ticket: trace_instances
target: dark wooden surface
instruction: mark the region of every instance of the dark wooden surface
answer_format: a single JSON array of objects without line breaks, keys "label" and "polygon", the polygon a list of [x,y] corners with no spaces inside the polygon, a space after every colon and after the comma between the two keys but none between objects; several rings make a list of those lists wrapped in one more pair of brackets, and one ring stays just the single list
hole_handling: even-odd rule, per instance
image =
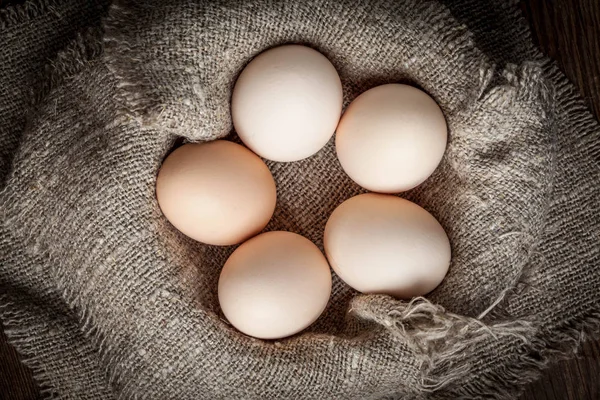
[{"label": "dark wooden surface", "polygon": [[[558,62],[561,69],[579,89],[597,118],[600,118],[600,0],[522,0],[523,9],[531,25],[534,38],[546,54]],[[543,375],[540,380],[529,385],[520,400],[600,400],[600,342],[589,342],[583,345],[578,358],[551,366]],[[13,400],[25,400],[36,399],[38,395],[29,370],[20,365],[16,352],[6,344],[4,334],[0,330],[0,399]]]},{"label": "dark wooden surface", "polygon": [[598,119],[600,115],[600,0],[521,0],[525,14],[529,20],[534,39],[546,55],[557,61],[561,69],[578,88]]},{"label": "dark wooden surface", "polygon": [[30,400],[39,398],[39,392],[33,380],[31,370],[25,367],[20,363],[18,354],[13,347],[7,344],[3,326],[0,321],[0,400]]},{"label": "dark wooden surface", "polygon": [[[596,117],[600,120],[600,0],[522,0],[523,9],[530,23],[534,38],[545,54],[556,61],[561,69],[578,88]],[[588,342],[583,345],[578,358],[560,363],[549,368],[538,382],[529,385],[520,400],[600,400],[600,342]]]}]

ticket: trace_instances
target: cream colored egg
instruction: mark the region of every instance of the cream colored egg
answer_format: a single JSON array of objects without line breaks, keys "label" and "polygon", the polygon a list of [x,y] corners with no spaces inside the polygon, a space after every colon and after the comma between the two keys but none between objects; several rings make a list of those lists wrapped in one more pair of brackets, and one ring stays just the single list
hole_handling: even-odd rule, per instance
[{"label": "cream colored egg", "polygon": [[356,183],[369,190],[382,193],[397,193],[411,189],[423,182],[432,174],[442,159],[447,141],[447,128],[444,116],[440,108],[428,94],[411,86],[400,84],[387,84],[370,89],[356,98],[349,106],[342,117],[336,132],[336,152],[343,169]]},{"label": "cream colored egg", "polygon": [[234,87],[231,107],[234,126],[243,143],[256,153],[269,160],[285,162],[295,161],[309,157],[320,150],[331,138],[340,119],[343,98],[341,81],[334,67],[328,59],[320,53],[308,47],[297,45],[285,45],[265,51],[252,60],[241,73]]},{"label": "cream colored egg", "polygon": [[257,156],[243,146],[224,140],[218,140],[212,142],[197,144],[186,144],[176,149],[165,159],[157,177],[156,192],[158,203],[164,215],[176,228],[186,235],[201,242],[216,245],[230,245],[239,243],[259,233],[268,223],[274,211],[276,203],[276,189],[274,180],[266,164]]},{"label": "cream colored egg", "polygon": [[390,195],[369,193],[356,196],[346,201],[336,208],[327,222],[324,235],[324,247],[332,269],[350,286],[363,293],[386,294],[405,299],[427,294],[440,284],[448,271],[451,254],[450,244],[444,229],[432,215],[415,203]]},{"label": "cream colored egg", "polygon": [[313,323],[324,310],[330,297],[332,281],[330,269],[326,259],[318,248],[306,238],[291,232],[276,231],[261,234],[244,243],[230,256],[222,270],[218,285],[218,296],[221,308],[228,321],[239,330],[248,335],[264,339],[276,339],[292,335],[304,329]]}]

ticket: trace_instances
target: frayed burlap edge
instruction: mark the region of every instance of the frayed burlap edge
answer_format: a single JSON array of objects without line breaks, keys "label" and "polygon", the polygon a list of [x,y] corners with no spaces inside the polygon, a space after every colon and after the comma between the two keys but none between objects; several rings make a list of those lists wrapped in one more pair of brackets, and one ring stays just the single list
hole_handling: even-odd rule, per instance
[{"label": "frayed burlap edge", "polygon": [[26,21],[44,14],[47,11],[52,8],[52,5],[56,3],[56,0],[37,0],[35,1],[26,1],[25,3],[21,4],[10,5],[0,9],[0,29],[4,30],[14,25],[22,23]]}]

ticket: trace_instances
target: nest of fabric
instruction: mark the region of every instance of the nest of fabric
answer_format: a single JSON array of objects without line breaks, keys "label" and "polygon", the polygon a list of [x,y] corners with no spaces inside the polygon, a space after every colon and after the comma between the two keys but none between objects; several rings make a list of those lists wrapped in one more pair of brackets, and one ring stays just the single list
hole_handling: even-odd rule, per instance
[{"label": "nest of fabric", "polygon": [[[341,1],[312,0],[304,2],[249,1],[245,2],[148,2],[118,1],[112,4],[102,29],[89,29],[55,58],[25,127],[0,199],[3,209],[1,282],[7,289],[1,304],[10,339],[26,354],[32,354],[41,341],[27,345],[27,320],[38,318],[51,336],[50,345],[69,344],[56,350],[52,363],[65,362],[62,376],[39,372],[37,377],[61,398],[76,397],[79,389],[89,398],[252,399],[509,398],[545,364],[572,349],[582,337],[598,331],[600,311],[599,249],[600,245],[600,130],[550,64],[534,53],[516,62],[498,62],[451,10],[458,2],[415,1]],[[343,82],[345,105],[366,90],[383,83],[408,83],[424,89],[438,102],[448,120],[449,140],[444,158],[435,173],[419,187],[401,195],[430,211],[445,228],[452,246],[452,261],[446,280],[429,296],[408,302],[381,295],[359,295],[334,275],[331,303],[317,322],[299,335],[277,341],[263,341],[240,334],[222,316],[216,295],[219,272],[233,248],[203,245],[182,235],[162,217],[155,198],[155,177],[166,154],[179,143],[235,138],[230,115],[231,90],[239,73],[252,58],[264,50],[285,43],[299,43],[318,49],[334,64]],[[322,248],[323,229],[330,213],[344,200],[364,191],[341,170],[332,140],[317,155],[295,163],[267,162],[278,187],[277,209],[266,230],[287,230],[303,235]],[[47,358],[30,356],[34,370],[47,369]]]}]

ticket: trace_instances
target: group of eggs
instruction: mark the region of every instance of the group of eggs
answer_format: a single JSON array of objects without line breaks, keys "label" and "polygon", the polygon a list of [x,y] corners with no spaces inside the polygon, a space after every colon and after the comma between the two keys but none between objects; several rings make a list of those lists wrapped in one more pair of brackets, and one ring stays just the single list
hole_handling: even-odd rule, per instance
[{"label": "group of eggs", "polygon": [[[242,243],[227,260],[219,277],[218,296],[223,313],[230,323],[245,334],[264,339],[276,339],[292,335],[311,325],[325,309],[333,286],[329,264],[339,277],[354,289],[366,293],[382,293],[405,299],[428,293],[441,283],[450,264],[450,244],[443,228],[432,215],[418,205],[391,194],[411,189],[431,175],[443,157],[447,139],[445,116],[434,100],[421,90],[403,84],[387,84],[368,90],[353,101],[342,116],[343,96],[341,81],[334,67],[325,56],[313,49],[298,45],[284,45],[261,53],[246,66],[235,84],[231,106],[233,125],[245,146],[224,140],[186,144],[176,149],[165,159],[157,177],[156,190],[159,207],[172,225],[189,237],[208,244],[225,246]],[[326,144],[334,133],[337,156],[345,172],[359,185],[373,192],[352,197],[337,207],[328,220],[324,234],[325,257],[315,244],[296,233],[277,231],[257,234],[264,229],[275,211],[276,185],[268,167],[260,157],[279,162],[297,161],[315,154]]]}]

